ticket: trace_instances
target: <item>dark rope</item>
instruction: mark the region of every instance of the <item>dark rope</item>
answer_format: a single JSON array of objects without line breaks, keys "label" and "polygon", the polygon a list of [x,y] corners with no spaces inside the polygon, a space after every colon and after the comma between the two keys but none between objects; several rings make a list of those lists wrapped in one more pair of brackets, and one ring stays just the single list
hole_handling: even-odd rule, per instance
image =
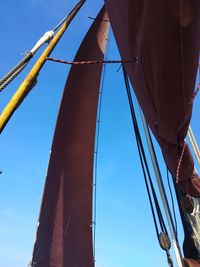
[{"label": "dark rope", "polygon": [[[127,75],[125,70],[123,66],[123,71],[125,84],[129,103],[133,124],[139,155],[142,169],[144,177],[146,188],[149,200],[151,210],[158,241],[160,245],[158,226],[154,209],[154,206],[156,207],[157,215],[159,222],[161,230],[168,236],[167,228],[166,227],[158,201],[153,184],[148,165],[143,145],[139,129],[135,112],[129,83]],[[170,266],[173,266],[173,264],[169,257],[169,251],[165,249],[167,256],[168,262]],[[151,194],[153,195],[154,205],[152,200]],[[151,193],[150,192],[150,187],[151,189]],[[147,181],[147,177],[148,175],[148,179]]]},{"label": "dark rope", "polygon": [[171,198],[172,208],[174,220],[175,230],[177,240],[178,238],[178,231],[177,222],[175,210],[174,197],[173,199],[172,189],[170,183],[169,174],[169,170],[167,167],[167,178],[169,190]]},{"label": "dark rope", "polygon": [[[140,158],[143,158],[143,160],[148,176],[151,189],[158,215],[158,218],[160,222],[161,229],[167,233],[167,230],[165,225],[164,222],[157,198],[153,184],[148,166],[148,165],[145,153],[138,126],[135,112],[131,95],[130,86],[129,84],[127,75],[124,68],[123,68],[125,83],[126,86],[129,103],[129,107],[130,106],[133,123],[134,128],[136,136],[137,143],[140,156]],[[145,182],[148,185],[147,179]],[[146,178],[146,174],[144,173],[145,178]],[[153,206],[151,206],[151,207],[153,211]],[[155,220],[155,224],[156,226],[156,222]],[[149,194],[148,194],[149,196],[151,195]]]},{"label": "dark rope", "polygon": [[78,2],[78,4],[71,10],[69,14],[62,19],[53,29],[54,32],[63,24],[65,23],[67,19],[71,16],[75,9],[79,6],[81,2],[85,2],[85,0]]},{"label": "dark rope", "polygon": [[22,60],[10,71],[0,80],[0,91],[2,91],[16,76],[23,70],[26,65],[30,60],[33,56],[34,55],[30,52],[27,52]]},{"label": "dark rope", "polygon": [[120,64],[120,65],[116,71],[117,72],[119,72],[122,67],[122,64]]},{"label": "dark rope", "polygon": [[[3,77],[0,81],[0,91],[2,91],[14,78],[18,76],[20,72],[24,69],[26,65],[30,60],[33,56],[35,54],[29,51],[27,52],[26,52],[23,59]],[[70,16],[73,12],[74,10],[80,3],[78,3],[75,8],[60,22],[54,27],[52,31],[55,32],[60,26],[66,22],[66,21]]]},{"label": "dark rope", "polygon": [[[158,172],[159,172],[159,176],[161,177],[161,174],[157,158],[153,142],[150,131],[149,126],[147,128],[150,139],[150,141],[153,152],[156,164]],[[172,191],[170,185],[171,184],[167,184],[169,185],[170,195],[171,193],[172,205],[174,218],[175,226],[176,227],[175,230],[176,238],[178,242],[177,231],[177,223],[175,214],[175,210],[173,198]]]},{"label": "dark rope", "polygon": [[5,88],[6,87],[17,77],[26,66],[28,63],[28,62],[26,63],[13,73],[4,83],[0,85],[0,92],[4,90]]},{"label": "dark rope", "polygon": [[52,58],[47,57],[46,59],[50,61],[56,62],[64,64],[73,65],[77,65],[94,64],[108,64],[125,63],[134,63],[138,62],[138,58],[136,58],[128,60],[98,60],[82,61],[68,61]]},{"label": "dark rope", "polygon": [[[167,171],[168,184],[169,188],[172,201],[172,206],[174,218],[175,226],[175,230],[176,238],[178,241],[177,232],[178,232],[177,229],[177,223],[176,219],[175,210],[174,202],[171,188],[169,181],[169,178],[168,173]],[[154,146],[151,135],[149,128],[148,126],[147,128],[150,139],[150,141],[153,152],[156,164],[160,177],[161,177],[161,174],[157,158]]]},{"label": "dark rope", "polygon": [[173,262],[170,255],[169,251],[166,251],[167,258],[169,266],[172,267],[173,267]]}]

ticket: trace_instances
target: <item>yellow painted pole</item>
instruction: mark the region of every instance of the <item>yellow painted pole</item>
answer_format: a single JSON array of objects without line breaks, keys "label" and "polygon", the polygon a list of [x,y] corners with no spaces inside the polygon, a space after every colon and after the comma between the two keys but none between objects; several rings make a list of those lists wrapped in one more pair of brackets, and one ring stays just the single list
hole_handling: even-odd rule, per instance
[{"label": "yellow painted pole", "polygon": [[20,104],[23,100],[26,95],[29,91],[36,80],[37,77],[40,71],[47,59],[47,58],[51,53],[61,38],[65,31],[68,27],[70,23],[78,12],[82,6],[84,4],[85,0],[81,0],[70,13],[68,18],[66,21],[57,33],[53,38],[49,44],[29,73],[26,77],[9,102],[0,115],[0,133],[2,132],[5,126],[16,109]]}]

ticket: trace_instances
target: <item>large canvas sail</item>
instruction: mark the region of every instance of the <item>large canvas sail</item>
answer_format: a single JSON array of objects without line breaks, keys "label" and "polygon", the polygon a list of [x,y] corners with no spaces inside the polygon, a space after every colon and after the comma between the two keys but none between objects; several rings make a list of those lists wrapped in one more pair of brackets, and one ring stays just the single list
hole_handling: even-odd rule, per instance
[{"label": "large canvas sail", "polygon": [[[37,267],[74,267],[81,266],[94,267],[92,239],[92,204],[93,176],[93,163],[96,119],[100,81],[102,68],[102,64],[93,64],[91,65],[80,65],[72,66],[65,87],[56,126],[44,191],[35,244],[33,253],[32,266]],[[107,34],[109,25],[105,8],[103,8],[94,22],[82,43],[76,56],[74,61],[97,60],[103,60]]]},{"label": "large canvas sail", "polygon": [[[196,0],[166,0],[162,1],[158,0],[129,0],[123,1],[123,6],[120,0],[105,0],[108,13],[111,24],[122,59],[130,59],[138,57],[139,61],[138,64],[125,64],[125,68],[136,94],[138,101],[153,132],[162,150],[166,163],[179,185],[179,189],[177,188],[179,204],[183,194],[188,193],[195,197],[200,197],[200,181],[198,176],[194,169],[194,163],[188,147],[184,142],[191,116],[194,89],[199,57],[200,41],[200,1]],[[180,206],[181,215],[185,234],[184,247],[184,251],[185,257],[190,258],[187,262],[192,266],[200,266],[199,262],[200,260],[199,215],[198,211],[199,205],[198,198],[194,200],[195,208],[192,214],[189,214]],[[182,155],[183,147],[186,148]],[[181,161],[181,154],[183,157]]]},{"label": "large canvas sail", "polygon": [[[191,116],[192,108],[192,101],[195,84],[195,79],[197,71],[200,45],[200,0],[166,0],[162,1],[158,0],[127,0],[122,2],[119,0],[105,0],[108,13],[122,59],[130,59],[138,57],[139,61],[138,64],[126,64],[125,67],[141,107],[150,126],[160,145],[167,165],[176,179],[182,191],[196,197],[200,197],[200,180],[194,168],[194,163],[188,147],[184,142]],[[182,160],[180,161],[183,149],[184,149]]]}]

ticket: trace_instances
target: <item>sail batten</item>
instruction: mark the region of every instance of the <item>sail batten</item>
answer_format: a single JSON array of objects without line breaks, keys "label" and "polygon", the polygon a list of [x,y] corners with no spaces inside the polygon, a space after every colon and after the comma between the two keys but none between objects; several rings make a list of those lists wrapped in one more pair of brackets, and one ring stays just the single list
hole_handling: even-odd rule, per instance
[{"label": "sail batten", "polygon": [[[32,265],[36,267],[74,267],[81,266],[94,267],[94,260],[92,243],[92,201],[93,179],[93,164],[96,122],[100,81],[101,77],[102,64],[93,65],[72,66],[66,83],[58,117],[53,142],[40,214],[35,246],[34,247]],[[103,60],[108,29],[107,14],[103,7],[97,18],[92,25],[81,45],[75,58],[75,61],[90,60]]]}]

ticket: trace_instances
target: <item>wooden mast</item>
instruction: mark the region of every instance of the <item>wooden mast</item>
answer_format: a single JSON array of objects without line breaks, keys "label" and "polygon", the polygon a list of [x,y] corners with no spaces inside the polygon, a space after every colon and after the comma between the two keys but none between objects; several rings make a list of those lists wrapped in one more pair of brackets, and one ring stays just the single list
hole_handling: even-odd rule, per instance
[{"label": "wooden mast", "polygon": [[85,0],[81,0],[74,8],[70,13],[67,20],[66,21],[51,41],[48,46],[37,61],[31,70],[17,90],[9,102],[0,115],[0,133],[2,132],[5,126],[14,112],[21,103],[28,93],[32,88],[35,85],[38,74],[39,76],[39,71],[41,70],[47,59],[47,58],[51,53],[61,38],[71,22],[80,9],[85,2]]}]

